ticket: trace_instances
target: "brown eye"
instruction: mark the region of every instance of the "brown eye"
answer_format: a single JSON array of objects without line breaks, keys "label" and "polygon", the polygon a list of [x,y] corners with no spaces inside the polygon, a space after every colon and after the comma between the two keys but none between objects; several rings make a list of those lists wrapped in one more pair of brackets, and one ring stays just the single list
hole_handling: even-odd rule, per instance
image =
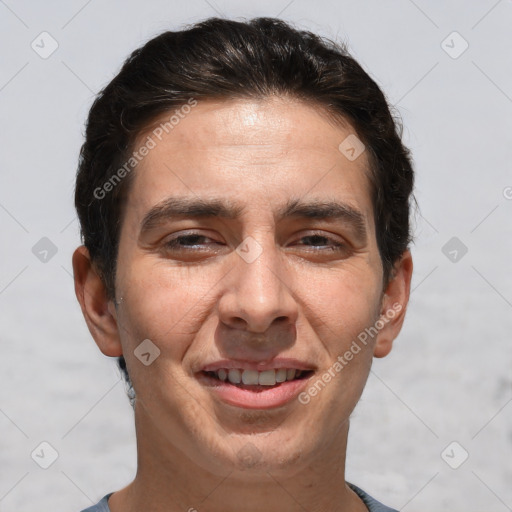
[{"label": "brown eye", "polygon": [[169,248],[176,249],[194,247],[198,245],[203,245],[205,240],[212,240],[207,237],[202,235],[194,234],[190,234],[192,235],[179,236],[172,239],[166,242],[165,246]]},{"label": "brown eye", "polygon": [[333,238],[326,236],[322,234],[313,234],[302,237],[300,240],[305,241],[309,241],[309,243],[303,244],[311,248],[322,247],[322,249],[317,250],[328,250],[332,251],[344,249],[346,248],[345,244]]}]

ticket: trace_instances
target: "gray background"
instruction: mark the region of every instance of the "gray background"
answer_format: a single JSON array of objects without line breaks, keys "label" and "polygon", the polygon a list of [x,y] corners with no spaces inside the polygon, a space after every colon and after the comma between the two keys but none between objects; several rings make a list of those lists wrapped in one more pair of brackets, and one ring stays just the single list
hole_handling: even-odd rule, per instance
[{"label": "gray background", "polygon": [[[512,172],[512,75],[512,2],[508,0],[432,2],[418,0],[368,1],[291,0],[254,2],[229,0],[159,1],[84,0],[32,2],[0,0],[0,104],[2,125],[0,215],[2,245],[0,264],[1,359],[0,364],[0,511],[77,511],[131,481],[136,468],[133,416],[114,362],[100,354],[87,330],[73,292],[71,256],[80,239],[72,202],[74,179],[84,120],[95,93],[115,75],[126,55],[155,34],[215,15],[231,17],[278,16],[329,37],[345,40],[356,58],[378,82],[404,120],[404,139],[414,152],[420,212],[416,214],[415,273],[408,319],[391,355],[376,361],[363,397],[353,416],[349,444],[347,478],[389,505],[405,511],[512,511],[512,346],[510,342],[512,295]],[[57,41],[58,49],[45,60],[31,48],[32,41],[48,50],[51,43],[44,31]],[[58,452],[58,458],[46,471],[36,463],[50,462],[52,450],[39,444],[45,440]],[[42,237],[48,237],[58,251],[44,258]],[[466,450],[470,457],[455,470],[462,461]],[[459,56],[466,40],[470,47]]]}]

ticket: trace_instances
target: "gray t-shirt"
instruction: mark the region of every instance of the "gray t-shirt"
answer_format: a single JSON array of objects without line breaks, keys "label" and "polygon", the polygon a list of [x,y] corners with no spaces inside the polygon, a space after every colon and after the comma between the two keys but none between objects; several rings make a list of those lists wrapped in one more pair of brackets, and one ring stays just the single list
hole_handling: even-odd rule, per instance
[{"label": "gray t-shirt", "polygon": [[[369,512],[397,512],[396,510],[388,507],[379,502],[363,491],[363,490],[352,484],[347,482],[351,489],[361,498],[363,502],[367,507]],[[108,498],[114,493],[109,493],[101,499],[99,503],[95,505],[83,510],[82,512],[110,512],[108,505]]]}]

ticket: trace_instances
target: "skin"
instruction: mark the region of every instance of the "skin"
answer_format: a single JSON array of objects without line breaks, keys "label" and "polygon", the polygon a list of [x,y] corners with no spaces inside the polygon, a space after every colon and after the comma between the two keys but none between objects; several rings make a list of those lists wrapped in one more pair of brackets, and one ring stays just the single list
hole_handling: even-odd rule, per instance
[{"label": "skin", "polygon": [[[121,228],[116,281],[116,303],[107,300],[104,286],[83,245],[73,255],[76,293],[92,336],[103,353],[112,357],[124,354],[137,396],[135,408],[138,462],[137,476],[129,486],[113,494],[108,503],[112,512],[199,510],[213,512],[242,509],[247,512],[316,511],[366,511],[365,505],[345,483],[345,458],[350,415],[361,396],[374,357],[387,356],[402,326],[410,289],[412,259],[408,250],[395,265],[392,279],[384,287],[382,264],[377,245],[369,185],[366,152],[351,162],[337,147],[354,130],[349,123],[335,124],[317,106],[277,97],[262,100],[205,101],[198,104],[137,166]],[[222,359],[270,361],[277,357],[293,357],[314,367],[313,381],[326,372],[360,334],[398,303],[402,308],[306,406],[295,400],[278,408],[249,410],[227,404],[217,398],[194,376],[204,363]],[[141,221],[150,209],[170,197],[231,200],[244,208],[237,219],[170,217],[141,232]],[[361,214],[367,235],[361,237],[348,219],[277,218],[277,212],[291,198],[341,202]],[[160,350],[160,356],[147,367],[133,353],[144,339],[150,339]],[[234,250],[250,235],[263,249],[256,261],[248,263]],[[193,234],[207,238],[181,240],[181,248],[165,246],[173,237]]]}]

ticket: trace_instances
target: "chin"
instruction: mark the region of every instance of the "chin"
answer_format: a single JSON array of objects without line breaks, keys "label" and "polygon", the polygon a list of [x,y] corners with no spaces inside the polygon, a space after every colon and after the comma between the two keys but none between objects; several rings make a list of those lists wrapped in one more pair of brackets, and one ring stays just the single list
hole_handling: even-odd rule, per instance
[{"label": "chin", "polygon": [[220,456],[219,451],[212,455],[226,463],[226,470],[234,471],[241,480],[253,481],[259,478],[268,482],[269,473],[287,477],[292,476],[308,465],[309,458],[306,453],[314,454],[314,445],[307,446],[306,440],[299,435],[277,430],[269,432],[247,435],[235,434],[220,442],[219,450],[224,453]]}]

